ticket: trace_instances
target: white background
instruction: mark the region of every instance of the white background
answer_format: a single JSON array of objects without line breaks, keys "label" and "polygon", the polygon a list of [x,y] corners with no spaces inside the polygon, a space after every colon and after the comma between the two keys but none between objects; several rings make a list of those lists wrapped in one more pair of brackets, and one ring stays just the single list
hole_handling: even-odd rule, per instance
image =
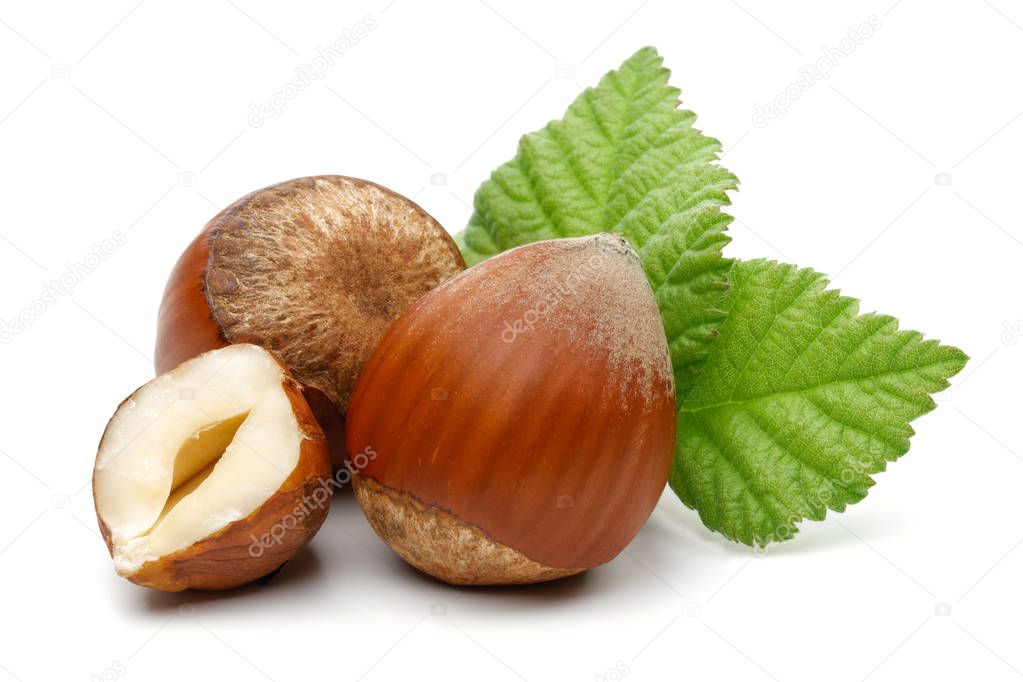
[{"label": "white background", "polygon": [[[25,316],[31,327],[0,344],[0,491],[0,680],[326,679],[596,679],[791,680],[1014,679],[1023,675],[1023,513],[1023,429],[1018,398],[1023,356],[1021,153],[1023,149],[1023,7],[1007,0],[818,3],[717,2],[530,3],[468,0],[430,8],[411,0],[319,3],[126,1],[105,4],[33,2],[0,7],[0,320]],[[89,483],[96,442],[119,400],[150,377],[156,311],[166,276],[180,251],[219,208],[252,189],[299,175],[338,173],[370,178],[414,198],[453,232],[464,226],[475,187],[513,153],[517,137],[558,116],[581,89],[645,44],[659,47],[700,127],[725,145],[723,161],[744,183],[734,202],[731,256],[769,256],[820,269],[864,305],[966,350],[973,359],[932,413],[919,420],[911,452],[885,472],[866,501],[824,522],[805,524],[797,538],[761,557],[708,531],[668,493],[646,527],[619,559],[582,577],[528,589],[454,589],[416,574],[375,538],[350,496],[342,497],[312,545],[269,584],[218,595],[153,593],[117,578],[96,528]],[[250,126],[250,105],[268,100],[318,53],[369,15],[376,26],[318,80],[257,127]],[[753,114],[873,14],[881,26],[763,128],[753,125]],[[119,233],[125,242],[93,269],[77,268],[102,241]],[[76,274],[66,292],[40,305],[46,283],[64,277],[69,263]]]}]

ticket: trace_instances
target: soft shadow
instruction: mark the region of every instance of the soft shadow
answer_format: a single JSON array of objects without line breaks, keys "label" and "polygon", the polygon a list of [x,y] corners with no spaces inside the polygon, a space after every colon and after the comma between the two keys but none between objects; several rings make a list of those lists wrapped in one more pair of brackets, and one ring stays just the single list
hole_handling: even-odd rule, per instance
[{"label": "soft shadow", "polygon": [[828,517],[822,521],[805,521],[799,525],[801,531],[791,540],[770,546],[767,552],[788,555],[800,555],[831,550],[865,543],[872,544],[899,531],[899,526],[895,519],[878,514],[857,514],[854,528],[851,520],[830,511]]},{"label": "soft shadow", "polygon": [[[765,552],[760,551],[756,554],[799,555],[827,551],[882,539],[899,530],[897,521],[887,516],[871,513],[867,510],[851,510],[843,515],[830,511],[823,521],[805,520],[798,524],[799,532],[789,540],[771,544]],[[737,557],[749,557],[755,551],[749,546],[730,540],[724,536],[705,527],[696,512],[688,509],[676,508],[672,505],[658,508],[634,542],[649,546],[669,542],[682,542]],[[855,517],[855,528],[850,524]]]},{"label": "soft shadow", "polygon": [[747,546],[732,541],[704,526],[697,513],[682,506],[676,498],[669,498],[667,493],[634,542],[644,547],[664,547],[684,542],[687,546],[704,548],[716,554],[723,554],[738,557],[748,557],[752,550]]},{"label": "soft shadow", "polygon": [[513,602],[536,604],[549,604],[575,600],[587,593],[597,582],[589,571],[547,582],[519,585],[451,585],[417,569],[409,564],[403,562],[399,569],[402,576],[423,589],[440,590],[454,598],[471,595],[496,598]]},{"label": "soft shadow", "polygon": [[357,499],[350,484],[334,488],[334,492],[331,498],[331,503],[330,510],[333,511],[336,509],[360,509]]},{"label": "soft shadow", "polygon": [[342,484],[335,484],[332,488],[333,493],[332,498],[332,504],[344,498],[346,498],[354,501],[355,497],[352,485],[350,481]]},{"label": "soft shadow", "polygon": [[162,592],[145,588],[145,609],[153,613],[166,613],[172,611],[180,611],[184,606],[215,603],[229,604],[237,600],[251,599],[251,594],[272,592],[279,593],[311,582],[323,573],[323,565],[314,548],[306,546],[297,553],[294,557],[272,573],[252,583],[241,587],[219,591],[187,590],[180,592]]}]

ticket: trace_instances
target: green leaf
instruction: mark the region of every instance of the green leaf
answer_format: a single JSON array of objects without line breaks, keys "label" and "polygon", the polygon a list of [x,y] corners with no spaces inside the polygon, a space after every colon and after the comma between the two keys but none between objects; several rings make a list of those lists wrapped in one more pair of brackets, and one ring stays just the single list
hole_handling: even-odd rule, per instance
[{"label": "green leaf", "polygon": [[858,302],[826,288],[828,280],[814,271],[762,260],[735,263],[727,305],[728,316],[701,372],[679,412],[679,440],[670,485],[686,505],[696,509],[707,526],[735,540],[758,546],[791,538],[800,519],[823,519],[828,509],[839,511],[863,498],[874,483],[872,476],[908,450],[912,420],[936,406],[929,394],[944,389],[968,359],[961,350],[924,339],[919,332],[899,330],[895,318],[874,314],[858,315]]},{"label": "green leaf", "polygon": [[680,392],[692,382],[724,318],[723,306],[730,263],[720,253],[728,239],[723,232],[731,219],[720,208],[730,202],[725,192],[737,186],[736,177],[716,164],[721,144],[694,129],[695,114],[679,109],[679,90],[668,85],[669,73],[655,49],[647,47],[630,57],[620,68],[605,75],[596,87],[585,90],[570,106],[564,117],[521,139],[516,157],[496,170],[475,194],[474,215],[458,240],[469,265],[510,248],[538,240],[611,232],[623,235],[639,253],[662,314]]}]

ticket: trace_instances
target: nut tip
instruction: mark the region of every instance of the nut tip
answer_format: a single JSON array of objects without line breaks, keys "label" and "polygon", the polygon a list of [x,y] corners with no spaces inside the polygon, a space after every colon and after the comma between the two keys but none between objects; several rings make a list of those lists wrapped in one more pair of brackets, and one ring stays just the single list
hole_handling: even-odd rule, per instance
[{"label": "nut tip", "polygon": [[625,238],[618,234],[612,233],[599,233],[592,238],[603,247],[613,249],[622,253],[632,251],[631,247]]}]

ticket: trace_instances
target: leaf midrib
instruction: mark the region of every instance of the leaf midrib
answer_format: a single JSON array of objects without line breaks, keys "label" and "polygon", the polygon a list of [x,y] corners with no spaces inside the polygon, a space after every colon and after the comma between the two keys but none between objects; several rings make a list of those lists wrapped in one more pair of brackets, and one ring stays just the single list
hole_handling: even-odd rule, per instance
[{"label": "leaf midrib", "polygon": [[691,408],[683,404],[678,412],[694,414],[732,406],[743,406],[783,397],[800,396],[826,387],[844,385],[856,384],[861,381],[900,375],[923,370],[932,367],[950,362],[948,359],[943,359],[907,368],[871,374],[858,377],[836,379],[808,387],[768,393],[741,400],[726,400]]}]

